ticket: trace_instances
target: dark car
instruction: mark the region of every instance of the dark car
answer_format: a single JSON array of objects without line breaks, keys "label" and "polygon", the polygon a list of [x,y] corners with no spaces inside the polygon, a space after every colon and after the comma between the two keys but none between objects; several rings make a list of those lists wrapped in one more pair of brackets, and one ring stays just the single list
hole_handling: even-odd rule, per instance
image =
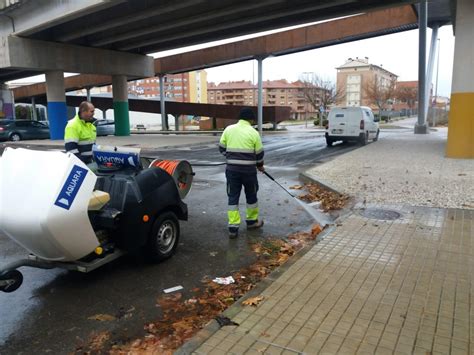
[{"label": "dark car", "polygon": [[98,137],[99,136],[115,135],[115,125],[114,120],[106,119],[97,119],[94,123],[94,124],[97,128],[96,132]]},{"label": "dark car", "polygon": [[0,120],[0,140],[4,141],[8,140],[13,141],[17,141],[31,139],[50,139],[50,131],[48,125],[44,123],[38,121],[26,120]]}]

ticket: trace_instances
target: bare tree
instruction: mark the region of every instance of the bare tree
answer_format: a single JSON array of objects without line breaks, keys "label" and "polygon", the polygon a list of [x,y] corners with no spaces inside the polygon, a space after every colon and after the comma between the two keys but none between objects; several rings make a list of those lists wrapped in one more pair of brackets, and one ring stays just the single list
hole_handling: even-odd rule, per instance
[{"label": "bare tree", "polygon": [[316,73],[304,73],[300,75],[300,80],[303,86],[303,93],[305,101],[313,107],[315,112],[323,111],[317,115],[320,117],[319,124],[323,127],[323,120],[325,117],[325,113],[330,106],[341,100],[345,97],[345,93],[343,89],[338,89],[335,83],[329,80],[325,80]]},{"label": "bare tree", "polygon": [[312,73],[304,73],[300,75],[300,80],[303,85],[303,90],[305,101],[314,108],[315,112],[319,112],[322,107],[324,112],[333,104],[342,99],[345,95],[344,91],[337,88],[335,84],[329,80],[325,80],[313,71]]},{"label": "bare tree", "polygon": [[383,110],[385,110],[395,97],[396,89],[396,79],[393,79],[387,82],[382,82],[378,76],[374,76],[373,80],[367,82],[365,86],[366,97],[370,103],[374,104],[378,107],[379,111],[379,116]]},{"label": "bare tree", "polygon": [[418,89],[417,87],[413,87],[401,86],[402,87],[397,87],[395,93],[395,98],[400,101],[406,104],[410,110],[410,114],[412,113],[416,105],[418,98]]}]

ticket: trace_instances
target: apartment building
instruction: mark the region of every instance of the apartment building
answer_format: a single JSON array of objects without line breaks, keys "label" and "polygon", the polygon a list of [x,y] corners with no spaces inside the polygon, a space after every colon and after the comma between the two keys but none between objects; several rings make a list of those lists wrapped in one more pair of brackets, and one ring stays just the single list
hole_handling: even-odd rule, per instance
[{"label": "apartment building", "polygon": [[[165,96],[167,100],[179,102],[207,103],[207,72],[204,70],[177,74],[169,74],[164,77],[164,82]],[[128,90],[130,95],[136,96],[142,98],[160,98],[160,86],[158,77],[152,77],[128,82]],[[112,93],[112,86],[108,86],[107,91]]]},{"label": "apartment building", "polygon": [[336,68],[337,70],[337,90],[345,93],[344,97],[337,102],[338,105],[353,106],[369,106],[375,109],[375,106],[369,100],[367,92],[367,85],[371,85],[375,81],[377,81],[381,87],[388,87],[393,81],[397,79],[397,75],[385,69],[381,66],[370,64],[368,57],[362,58],[356,57],[355,59],[350,58],[341,66]]},{"label": "apartment building", "polygon": [[396,84],[396,97],[392,106],[392,110],[400,112],[403,114],[412,114],[417,112],[418,104],[418,81],[398,81]]},{"label": "apartment building", "polygon": [[[263,82],[263,105],[268,106],[291,106],[291,118],[298,119],[304,119],[315,115],[313,107],[308,103],[304,96],[304,85],[301,81],[289,82],[284,79],[278,80],[268,80]],[[208,97],[208,103],[216,104],[239,105],[250,105],[254,106],[258,104],[258,86],[250,81],[235,81],[231,82],[225,82],[217,84],[210,82],[207,87]]]}]

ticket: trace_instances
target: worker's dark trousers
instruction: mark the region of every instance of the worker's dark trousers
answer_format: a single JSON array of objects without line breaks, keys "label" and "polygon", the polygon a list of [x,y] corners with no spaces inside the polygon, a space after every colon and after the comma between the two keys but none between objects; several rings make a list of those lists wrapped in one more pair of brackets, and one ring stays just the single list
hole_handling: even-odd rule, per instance
[{"label": "worker's dark trousers", "polygon": [[247,207],[246,220],[247,224],[257,223],[258,217],[258,206],[257,201],[258,184],[257,173],[240,172],[236,171],[226,170],[228,204],[229,230],[233,231],[237,230],[240,224],[240,217],[238,207],[241,191],[243,186],[246,197]]}]

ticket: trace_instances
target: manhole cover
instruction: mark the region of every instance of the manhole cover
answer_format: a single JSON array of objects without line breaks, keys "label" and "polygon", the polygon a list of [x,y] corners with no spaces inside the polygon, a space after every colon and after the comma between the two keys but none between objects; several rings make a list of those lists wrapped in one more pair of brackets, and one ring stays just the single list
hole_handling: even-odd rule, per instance
[{"label": "manhole cover", "polygon": [[395,211],[383,209],[366,209],[360,212],[361,215],[368,218],[382,220],[395,220],[401,217],[401,214]]}]

